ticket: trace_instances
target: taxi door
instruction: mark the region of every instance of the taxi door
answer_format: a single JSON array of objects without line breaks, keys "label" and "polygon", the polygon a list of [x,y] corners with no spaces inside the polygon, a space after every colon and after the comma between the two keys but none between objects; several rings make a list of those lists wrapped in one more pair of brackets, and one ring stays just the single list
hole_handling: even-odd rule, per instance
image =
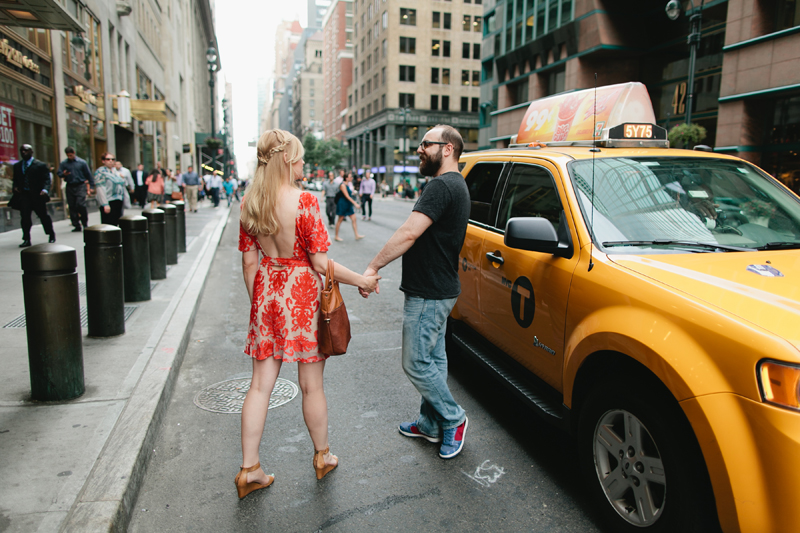
[{"label": "taxi door", "polygon": [[[564,199],[563,184],[553,176],[559,176],[557,167],[543,160],[530,159],[525,161],[515,161],[504,178],[493,231],[485,233],[481,266],[481,308],[484,336],[557,390],[562,391],[562,372],[565,338],[565,323],[569,290],[573,272],[578,262],[579,248],[572,220]],[[506,222],[512,217],[543,217],[551,222],[559,235],[571,239],[573,252],[569,259],[548,254],[514,249],[503,244]]]},{"label": "taxi door", "polygon": [[486,234],[494,229],[488,222],[495,220],[497,205],[493,201],[499,196],[496,191],[504,171],[511,164],[497,161],[477,161],[471,168],[465,169],[465,179],[470,195],[470,217],[464,243],[459,258],[459,275],[461,292],[451,316],[466,323],[473,329],[482,334],[482,322],[480,310],[480,271],[483,254],[483,242]]}]

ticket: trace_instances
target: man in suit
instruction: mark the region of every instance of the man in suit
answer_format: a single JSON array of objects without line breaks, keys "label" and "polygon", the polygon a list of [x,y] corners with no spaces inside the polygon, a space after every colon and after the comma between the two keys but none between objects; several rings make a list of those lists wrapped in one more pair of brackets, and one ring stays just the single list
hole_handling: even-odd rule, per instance
[{"label": "man in suit", "polygon": [[51,178],[49,170],[46,164],[33,158],[33,147],[28,144],[23,144],[20,148],[21,160],[13,165],[13,190],[17,207],[21,212],[21,225],[23,233],[23,242],[19,247],[26,247],[31,246],[31,236],[30,232],[32,225],[31,213],[35,211],[41,222],[44,230],[49,236],[49,242],[54,243],[56,238],[51,218],[47,212],[46,203],[50,200],[48,192],[51,184]]},{"label": "man in suit", "polygon": [[144,170],[144,165],[140,163],[137,166],[134,177],[134,182],[135,188],[134,193],[134,197],[136,201],[141,207],[145,206],[148,188],[145,182],[148,176]]},{"label": "man in suit", "polygon": [[88,225],[88,213],[86,205],[87,193],[94,188],[93,176],[85,160],[76,156],[75,149],[67,145],[65,149],[66,159],[60,163],[57,173],[66,183],[66,194],[71,222],[74,227],[73,232],[80,232],[82,223],[84,230]]}]

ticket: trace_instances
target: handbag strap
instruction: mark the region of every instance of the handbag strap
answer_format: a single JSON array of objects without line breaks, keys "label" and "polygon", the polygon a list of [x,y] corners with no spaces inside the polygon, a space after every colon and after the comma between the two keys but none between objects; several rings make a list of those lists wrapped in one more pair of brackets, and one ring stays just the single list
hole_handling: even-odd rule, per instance
[{"label": "handbag strap", "polygon": [[326,271],[325,280],[325,290],[331,290],[334,279],[334,262],[332,259],[328,259],[328,263]]}]

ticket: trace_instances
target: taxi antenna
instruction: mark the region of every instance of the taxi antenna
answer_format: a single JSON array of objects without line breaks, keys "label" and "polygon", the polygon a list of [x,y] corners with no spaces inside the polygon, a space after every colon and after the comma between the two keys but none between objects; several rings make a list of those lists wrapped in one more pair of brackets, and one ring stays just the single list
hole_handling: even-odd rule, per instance
[{"label": "taxi antenna", "polygon": [[594,207],[595,170],[595,153],[600,151],[597,147],[596,114],[596,107],[597,101],[596,97],[597,83],[597,73],[594,73],[595,86],[594,89],[593,114],[593,148],[589,149],[592,154],[592,179],[591,198],[590,202],[591,206],[590,227],[590,251],[588,271],[592,270],[594,266],[593,259],[593,229]]}]

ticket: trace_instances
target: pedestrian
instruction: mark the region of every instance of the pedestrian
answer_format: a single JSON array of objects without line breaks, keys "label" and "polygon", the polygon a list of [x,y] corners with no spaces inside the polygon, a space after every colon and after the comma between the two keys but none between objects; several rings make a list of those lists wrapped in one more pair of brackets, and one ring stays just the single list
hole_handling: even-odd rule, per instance
[{"label": "pedestrian", "polygon": [[190,212],[197,212],[198,188],[200,182],[198,174],[194,171],[193,166],[189,166],[186,173],[183,176],[183,181],[185,189],[185,195],[188,202],[188,208]]},{"label": "pedestrian", "polygon": [[152,172],[150,176],[145,180],[148,188],[147,200],[150,204],[151,209],[155,209],[157,205],[163,202],[164,198],[165,183],[160,169],[156,168]]},{"label": "pedestrian", "polygon": [[[245,352],[254,359],[251,383],[243,404],[241,437],[243,462],[235,481],[239,498],[273,483],[275,475],[266,475],[260,466],[259,449],[272,392],[283,362],[298,362],[298,380],[303,396],[302,403],[304,419],[314,446],[313,465],[319,480],[338,465],[338,458],[329,452],[327,404],[323,384],[323,373],[327,356],[320,353],[316,342],[322,284],[319,275],[326,271],[330,241],[322,220],[316,195],[297,189],[294,177],[302,175],[304,150],[299,140],[290,133],[280,130],[270,130],[262,135],[257,146],[257,166],[252,185],[242,203],[239,245],[246,288],[251,301],[250,323]],[[336,263],[334,271],[334,280],[359,287],[363,294],[371,292],[377,287],[379,276],[363,277]]]},{"label": "pedestrian", "polygon": [[333,227],[336,216],[336,197],[339,190],[339,186],[336,182],[335,175],[333,171],[328,172],[328,181],[324,182],[322,185],[325,197],[326,205],[326,212],[329,227]]},{"label": "pedestrian", "polygon": [[230,207],[233,195],[233,185],[231,181],[230,177],[226,177],[223,183],[223,188],[225,192],[227,201],[227,206]]},{"label": "pedestrian", "polygon": [[119,220],[123,213],[126,190],[126,184],[125,180],[117,171],[115,167],[115,158],[113,154],[106,152],[101,157],[103,165],[95,170],[94,179],[96,184],[97,198],[100,208],[101,223],[119,226]]},{"label": "pedestrian", "polygon": [[239,195],[239,182],[235,176],[231,176],[231,182],[233,187],[233,191],[234,197],[238,203],[241,201]]},{"label": "pedestrian", "polygon": [[33,147],[29,144],[23,144],[19,148],[21,159],[13,165],[13,177],[12,181],[13,195],[9,202],[9,206],[21,212],[22,243],[19,248],[31,246],[32,213],[35,212],[39,219],[45,232],[49,237],[49,243],[57,241],[52,221],[48,213],[46,204],[50,200],[49,191],[51,184],[51,175],[47,165],[33,157]]},{"label": "pedestrian", "polygon": [[[364,178],[361,182],[359,189],[362,211],[362,220],[371,220],[372,210],[372,202],[376,187],[376,183],[369,170],[366,170]],[[370,208],[367,214],[367,206]]]},{"label": "pedestrian", "polygon": [[115,168],[120,176],[124,179],[126,183],[126,187],[129,193],[129,198],[132,197],[135,191],[135,186],[132,175],[129,169],[124,167],[121,161],[117,160],[115,163]]},{"label": "pedestrian", "polygon": [[468,424],[466,413],[453,397],[447,383],[447,362],[445,350],[446,321],[460,293],[460,283],[458,275],[459,254],[465,238],[470,208],[469,191],[458,168],[458,160],[463,149],[463,140],[457,130],[448,125],[438,125],[427,132],[417,151],[420,158],[420,174],[433,177],[413,207],[412,213],[370,263],[364,276],[376,275],[381,268],[402,255],[402,276],[400,288],[405,294],[402,341],[402,365],[406,375],[422,396],[419,415],[415,421],[399,424],[399,430],[402,435],[413,438],[422,438],[440,445],[439,456],[447,460],[461,453]]},{"label": "pedestrian", "polygon": [[170,169],[165,169],[162,171],[164,180],[164,195],[163,202],[169,204],[182,198],[181,194],[174,175]]},{"label": "pedestrian", "polygon": [[76,156],[74,147],[68,146],[64,151],[67,158],[60,163],[57,173],[66,183],[66,195],[70,218],[73,228],[72,232],[79,232],[88,226],[88,211],[86,205],[87,194],[95,187],[93,176],[85,160]]},{"label": "pedestrian", "polygon": [[210,178],[209,187],[211,198],[215,208],[219,206],[220,200],[220,191],[222,183],[221,177],[219,176],[218,171],[214,171]]},{"label": "pedestrian", "polygon": [[355,213],[355,209],[359,208],[358,204],[355,199],[355,193],[352,184],[354,175],[350,173],[346,176],[345,181],[340,184],[337,199],[337,214],[338,218],[335,228],[335,241],[344,241],[339,236],[339,229],[344,219],[348,216],[351,220],[355,236],[355,240],[359,240],[365,237],[358,233]]},{"label": "pedestrian", "polygon": [[146,183],[147,176],[144,170],[144,165],[139,163],[134,174],[134,178],[135,188],[133,198],[140,207],[144,208],[146,202],[148,187]]},{"label": "pedestrian", "polygon": [[389,185],[387,184],[385,179],[383,179],[381,183],[381,193],[383,198],[384,198],[388,195],[389,189]]}]

